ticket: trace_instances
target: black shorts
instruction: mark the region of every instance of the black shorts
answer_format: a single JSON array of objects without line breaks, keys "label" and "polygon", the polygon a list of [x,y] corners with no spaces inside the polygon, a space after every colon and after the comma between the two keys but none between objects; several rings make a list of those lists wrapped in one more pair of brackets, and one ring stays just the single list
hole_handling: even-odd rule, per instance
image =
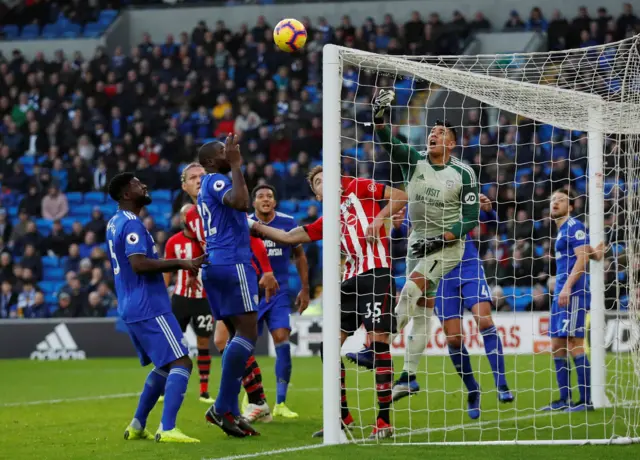
[{"label": "black shorts", "polygon": [[392,333],[396,332],[396,322],[393,310],[396,292],[395,282],[390,269],[382,268],[377,268],[363,273],[343,282],[341,286],[341,330],[351,335],[362,325],[369,331]]},{"label": "black shorts", "polygon": [[213,324],[213,318],[209,304],[207,299],[199,298],[190,298],[177,295],[172,295],[172,309],[174,314],[178,321],[183,332],[185,332],[190,322],[196,334],[199,337],[211,337],[214,331]]}]

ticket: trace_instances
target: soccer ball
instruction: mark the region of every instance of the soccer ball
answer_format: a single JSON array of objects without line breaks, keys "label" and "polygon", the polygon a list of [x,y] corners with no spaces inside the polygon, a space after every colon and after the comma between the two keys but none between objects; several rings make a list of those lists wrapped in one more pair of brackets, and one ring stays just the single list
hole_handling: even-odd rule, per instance
[{"label": "soccer ball", "polygon": [[294,52],[302,49],[305,44],[307,37],[307,32],[303,24],[299,21],[295,19],[284,19],[276,25],[274,32],[274,42],[282,51],[289,52]]}]

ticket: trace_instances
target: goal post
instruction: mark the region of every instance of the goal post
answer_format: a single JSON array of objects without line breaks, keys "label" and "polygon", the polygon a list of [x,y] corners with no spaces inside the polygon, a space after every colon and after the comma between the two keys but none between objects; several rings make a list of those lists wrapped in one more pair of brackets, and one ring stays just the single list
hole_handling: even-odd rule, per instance
[{"label": "goal post", "polygon": [[[482,394],[482,417],[478,420],[467,419],[466,390],[447,354],[447,339],[437,316],[432,318],[428,343],[418,375],[421,392],[391,405],[395,438],[378,442],[448,444],[532,444],[631,443],[640,441],[640,199],[640,35],[616,43],[559,52],[466,56],[387,56],[327,44],[323,50],[323,294],[323,420],[325,445],[346,442],[345,431],[356,442],[366,442],[377,404],[373,372],[347,364],[347,399],[356,424],[353,430],[340,429],[340,356],[369,342],[360,330],[341,347],[340,335],[341,275],[341,216],[340,207],[342,176],[369,177],[399,186],[384,148],[371,131],[372,99],[380,88],[396,88],[397,101],[392,104],[390,127],[419,151],[426,151],[428,100],[437,88],[466,103],[451,107],[446,96],[440,110],[460,116],[457,155],[475,170],[483,192],[496,202],[498,196],[514,205],[500,214],[489,242],[477,232],[494,275],[487,274],[495,302],[504,302],[510,311],[493,312],[496,330],[503,343],[510,389],[517,395],[512,407],[495,403],[492,372],[484,356],[484,335],[468,312],[461,322]],[[549,310],[538,310],[540,296],[553,297],[553,277],[533,272],[539,263],[552,265],[554,235],[541,237],[541,229],[553,233],[548,212],[539,206],[549,197],[542,195],[558,170],[570,188],[579,191],[581,219],[587,227],[592,248],[605,241],[606,260],[589,262],[591,300],[588,345],[594,413],[542,413],[537,410],[558,393],[546,329],[549,323]],[[411,325],[392,342],[396,379],[400,373],[406,334]],[[518,263],[524,260],[530,265],[531,286],[518,285]],[[394,259],[394,272],[399,292],[405,281],[403,260]],[[519,212],[522,200],[529,206],[524,221]],[[505,242],[502,235],[521,235]],[[511,254],[499,260],[499,250]],[[506,273],[512,284],[502,282]],[[469,99],[478,103],[469,109]],[[517,194],[530,193],[523,200]]]}]

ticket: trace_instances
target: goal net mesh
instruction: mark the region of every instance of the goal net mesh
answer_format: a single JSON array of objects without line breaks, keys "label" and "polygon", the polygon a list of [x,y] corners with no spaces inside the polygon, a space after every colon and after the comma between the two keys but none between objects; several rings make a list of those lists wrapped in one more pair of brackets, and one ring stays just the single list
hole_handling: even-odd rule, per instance
[{"label": "goal net mesh", "polygon": [[[486,356],[497,353],[495,344],[485,348],[486,334],[469,310],[475,296],[461,288],[457,301],[447,303],[447,318],[455,323],[456,311],[460,311],[464,349],[469,353],[473,377],[454,367],[455,337],[447,337],[438,314],[431,319],[428,343],[415,376],[420,391],[391,404],[390,417],[396,436],[379,442],[569,442],[581,440],[619,440],[640,437],[639,277],[640,193],[640,36],[615,43],[560,52],[498,55],[427,57],[378,55],[345,48],[340,48],[341,96],[341,161],[343,178],[371,178],[380,183],[403,189],[405,185],[399,161],[393,161],[371,125],[372,102],[381,89],[393,89],[396,95],[387,124],[393,136],[420,151],[427,151],[427,137],[437,118],[453,124],[459,137],[453,155],[472,168],[479,182],[481,193],[488,197],[497,216],[482,223],[468,235],[478,249],[492,304],[492,316],[504,355],[504,369]],[[550,216],[550,194],[561,188],[569,188],[575,196],[573,216],[588,227],[594,218],[602,220],[605,234],[590,234],[592,244],[605,240],[604,267],[590,277],[604,277],[604,306],[601,295],[593,295],[605,317],[605,337],[589,341],[589,315],[586,320],[587,355],[592,357],[595,349],[606,350],[604,369],[590,369],[601,373],[605,397],[593,412],[539,411],[560,395],[548,331],[555,281],[555,243],[558,230]],[[354,422],[348,433],[355,442],[367,441],[378,416],[381,384],[376,372],[345,360],[372,340],[361,327],[344,343],[346,401]],[[387,221],[393,276],[399,294],[406,281],[407,234],[413,223],[402,213]],[[393,339],[394,382],[401,375],[410,325]],[[481,390],[480,417],[471,419],[468,409],[469,383],[475,380]],[[496,374],[503,374],[515,401],[500,403],[496,384],[502,382]],[[580,397],[575,360],[567,360],[573,401]],[[602,156],[602,171],[590,171],[589,154]],[[596,181],[605,198],[589,197],[590,181]],[[601,133],[601,146],[589,141],[589,133]],[[603,201],[596,216],[589,214],[595,199]],[[475,283],[476,295],[486,294],[482,283]],[[350,223],[342,223],[343,236]],[[341,302],[350,294],[343,289]],[[375,307],[366,314],[376,315]]]}]

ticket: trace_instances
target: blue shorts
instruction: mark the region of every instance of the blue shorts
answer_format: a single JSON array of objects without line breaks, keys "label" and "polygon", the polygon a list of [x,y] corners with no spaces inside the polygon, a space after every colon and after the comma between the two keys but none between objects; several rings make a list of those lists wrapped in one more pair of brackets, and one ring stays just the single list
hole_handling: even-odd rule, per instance
[{"label": "blue shorts", "polygon": [[559,307],[557,296],[554,297],[551,309],[551,313],[549,325],[549,337],[569,337],[584,338],[585,334],[586,318],[590,303],[590,292],[582,290],[571,294],[567,307]]},{"label": "blue shorts", "polygon": [[438,286],[435,305],[435,312],[441,322],[451,319],[463,318],[464,309],[471,310],[473,306],[479,303],[486,302],[492,303],[491,292],[485,278],[484,269],[476,260],[470,263],[462,262],[443,278],[441,280]]},{"label": "blue shorts", "polygon": [[158,368],[163,367],[178,359],[188,355],[187,341],[184,337],[180,326],[173,313],[168,313],[150,319],[126,324],[128,332],[131,338],[142,365],[145,366],[152,363]]},{"label": "blue shorts", "polygon": [[214,318],[223,319],[257,311],[258,299],[258,284],[257,275],[251,264],[238,264],[234,265],[207,265],[202,268],[202,281]]},{"label": "blue shorts", "polygon": [[263,296],[258,307],[258,334],[262,335],[264,325],[266,322],[267,327],[270,332],[282,328],[291,330],[290,324],[291,302],[288,293],[280,291],[275,297],[272,297],[268,304]]}]

